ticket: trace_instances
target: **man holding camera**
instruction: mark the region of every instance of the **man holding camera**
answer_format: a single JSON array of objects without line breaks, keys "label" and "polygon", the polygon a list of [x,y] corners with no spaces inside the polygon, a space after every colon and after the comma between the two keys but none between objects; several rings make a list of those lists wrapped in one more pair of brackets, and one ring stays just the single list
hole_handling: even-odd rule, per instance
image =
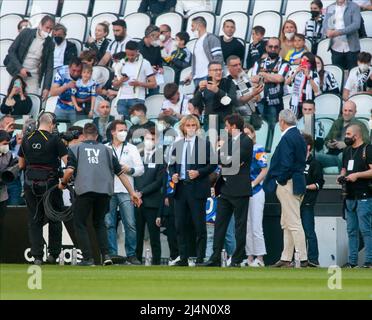
[{"label": "man holding camera", "polygon": [[[67,151],[66,147],[58,135],[54,135],[53,131],[56,125],[55,115],[46,111],[39,117],[39,121],[38,129],[29,134],[24,137],[18,154],[19,158],[19,168],[25,170],[24,194],[29,213],[29,233],[31,245],[31,254],[34,258],[34,264],[38,265],[42,265],[44,243],[43,234],[43,229],[45,213],[42,201],[44,194],[53,186],[57,185],[59,181],[59,171],[61,160],[66,164],[67,162]],[[49,220],[49,255],[47,259],[48,263],[55,263],[59,255],[61,249],[62,233],[62,223]],[[51,196],[54,207],[62,207],[62,192],[56,191]]]},{"label": "man holding camera", "polygon": [[345,212],[347,224],[347,229],[349,241],[349,255],[348,262],[344,267],[352,268],[357,267],[358,263],[359,237],[359,229],[362,234],[365,246],[365,262],[363,267],[368,268],[372,268],[372,146],[363,142],[363,135],[361,127],[357,123],[349,126],[346,130],[344,142],[347,146],[343,152],[343,157],[341,175],[338,179],[338,182],[343,185],[343,193],[345,197]]}]

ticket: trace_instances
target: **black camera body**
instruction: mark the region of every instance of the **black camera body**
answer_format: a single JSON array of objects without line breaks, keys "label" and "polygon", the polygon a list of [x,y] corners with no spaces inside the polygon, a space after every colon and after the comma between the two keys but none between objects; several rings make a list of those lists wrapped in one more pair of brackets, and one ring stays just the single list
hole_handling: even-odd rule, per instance
[{"label": "black camera body", "polygon": [[346,198],[348,194],[347,189],[347,180],[345,176],[340,176],[337,180],[338,182],[341,186],[341,191],[342,189],[341,194],[343,199],[345,199]]},{"label": "black camera body", "polygon": [[71,131],[59,133],[59,137],[64,140],[68,142],[72,142],[71,141],[79,138],[80,134],[81,133],[77,130],[73,130]]}]

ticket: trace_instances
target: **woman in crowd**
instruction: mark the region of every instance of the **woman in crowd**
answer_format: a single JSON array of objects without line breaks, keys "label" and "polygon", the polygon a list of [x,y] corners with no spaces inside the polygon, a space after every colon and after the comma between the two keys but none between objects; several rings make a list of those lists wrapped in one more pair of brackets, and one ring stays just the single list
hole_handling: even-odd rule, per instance
[{"label": "woman in crowd", "polygon": [[110,40],[107,37],[109,33],[109,23],[107,22],[98,23],[95,29],[95,38],[91,37],[90,37],[88,41],[85,45],[87,48],[96,52],[96,61],[100,61],[105,54],[108,46],[110,44]]},{"label": "woman in crowd", "polygon": [[340,90],[339,85],[332,72],[326,71],[324,68],[324,63],[320,56],[315,56],[316,62],[317,70],[319,77],[320,89],[321,93],[330,93],[339,94]]},{"label": "woman in crowd", "polygon": [[312,45],[312,50],[311,50],[313,54],[316,54],[317,50],[318,44],[322,38],[322,31],[324,16],[322,15],[323,3],[319,0],[313,0],[311,3],[310,11],[312,16],[310,20],[306,22],[305,29],[305,37],[310,40],[310,41]]},{"label": "woman in crowd", "polygon": [[7,95],[3,100],[1,107],[1,113],[5,114],[18,115],[27,115],[31,111],[32,105],[32,101],[26,92],[26,84],[24,80],[19,76],[15,76],[12,80],[9,86],[8,90]]},{"label": "woman in crowd", "polygon": [[302,111],[302,102],[306,100],[314,100],[315,96],[320,95],[320,86],[318,73],[316,71],[316,62],[315,57],[311,52],[307,52],[303,54],[300,64],[287,79],[286,82],[287,85],[293,86],[293,90],[291,95],[290,108],[300,119]]},{"label": "woman in crowd", "polygon": [[251,165],[252,196],[250,199],[249,204],[247,224],[246,251],[248,257],[247,262],[250,267],[261,267],[265,266],[262,256],[266,255],[266,250],[262,224],[263,220],[263,214],[265,202],[265,193],[262,186],[263,181],[268,171],[268,166],[267,157],[264,147],[257,144],[256,139],[256,134],[254,128],[250,124],[246,124],[244,130],[244,131],[252,140],[254,144],[253,151],[253,157]]},{"label": "woman in crowd", "polygon": [[287,20],[282,27],[280,41],[281,39],[281,48],[280,55],[284,60],[290,50],[294,49],[294,37],[298,32],[296,23],[292,20]]}]

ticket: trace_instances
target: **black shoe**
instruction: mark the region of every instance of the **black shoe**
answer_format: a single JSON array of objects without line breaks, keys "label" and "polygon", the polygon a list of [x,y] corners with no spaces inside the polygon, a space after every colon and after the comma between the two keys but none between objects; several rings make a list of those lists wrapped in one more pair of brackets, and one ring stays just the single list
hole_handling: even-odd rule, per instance
[{"label": "black shoe", "polygon": [[358,268],[358,265],[353,264],[349,263],[346,263],[346,264],[341,267],[344,268]]},{"label": "black shoe", "polygon": [[105,266],[112,265],[113,263],[113,262],[110,256],[108,255],[104,255],[103,258],[103,264],[102,262],[103,266]]},{"label": "black shoe", "polygon": [[141,263],[137,258],[136,256],[129,256],[131,257],[127,257],[127,262],[128,262],[133,265],[141,265]]},{"label": "black shoe", "polygon": [[363,266],[363,268],[372,268],[372,263],[370,262],[366,262]]},{"label": "black shoe", "polygon": [[95,266],[94,263],[94,259],[92,258],[88,259],[83,259],[79,264],[78,262],[77,266]]},{"label": "black shoe", "polygon": [[201,266],[206,267],[221,267],[221,263],[217,261],[209,260],[208,261],[202,264],[201,265]]},{"label": "black shoe", "polygon": [[280,260],[273,265],[270,267],[283,268],[292,268],[293,266],[291,262],[290,261],[286,261]]},{"label": "black shoe", "polygon": [[320,267],[320,265],[318,261],[310,261],[309,259],[308,264],[308,266],[311,267],[315,268]]},{"label": "black shoe", "polygon": [[46,263],[48,264],[52,264],[52,265],[57,263],[57,258],[52,255],[48,255]]},{"label": "black shoe", "polygon": [[43,263],[42,259],[40,258],[35,258],[33,264],[39,266],[41,266]]},{"label": "black shoe", "polygon": [[239,263],[231,262],[231,264],[227,267],[236,268],[240,268],[241,266],[241,264]]},{"label": "black shoe", "polygon": [[301,268],[305,268],[308,267],[308,260],[303,260],[305,261],[300,261],[300,264]]},{"label": "black shoe", "polygon": [[178,267],[190,266],[189,265],[187,260],[180,260],[176,262],[173,266]]}]

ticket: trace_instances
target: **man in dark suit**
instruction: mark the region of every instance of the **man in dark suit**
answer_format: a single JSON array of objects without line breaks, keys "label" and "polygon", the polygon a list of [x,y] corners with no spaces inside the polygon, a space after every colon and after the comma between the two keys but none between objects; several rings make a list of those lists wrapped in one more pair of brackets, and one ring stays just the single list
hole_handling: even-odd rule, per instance
[{"label": "man in dark suit", "polygon": [[160,235],[160,226],[155,223],[158,216],[159,207],[161,206],[162,198],[161,188],[164,169],[164,164],[160,163],[156,163],[155,146],[155,129],[151,128],[144,138],[144,150],[142,155],[145,169],[143,176],[135,177],[134,180],[135,188],[140,195],[143,202],[142,206],[136,209],[137,243],[136,253],[138,261],[142,261],[143,251],[143,243],[145,231],[145,225],[147,224],[149,232],[152,254],[152,265],[160,265],[161,254]]},{"label": "man in dark suit", "polygon": [[215,224],[215,229],[213,245],[213,253],[208,262],[203,265],[208,266],[220,266],[221,262],[221,254],[224,244],[227,229],[233,213],[235,218],[235,228],[236,248],[232,256],[231,263],[231,267],[239,267],[245,256],[245,252],[247,221],[249,198],[252,194],[250,174],[250,169],[253,150],[253,143],[251,139],[243,133],[244,125],[244,120],[239,114],[233,114],[225,117],[225,129],[228,133],[229,137],[227,143],[227,148],[223,145],[219,151],[219,161],[222,165],[222,175],[216,185],[216,193],[220,194],[217,204],[217,212]]},{"label": "man in dark suit", "polygon": [[177,185],[174,196],[175,208],[175,220],[179,246],[180,260],[174,265],[179,266],[187,266],[190,249],[187,241],[189,229],[187,225],[190,215],[192,219],[196,234],[196,248],[197,258],[196,263],[200,264],[204,262],[206,247],[207,236],[205,214],[206,202],[208,197],[210,197],[210,188],[209,175],[216,169],[217,165],[212,165],[210,161],[213,152],[210,147],[210,143],[197,135],[197,132],[200,128],[199,120],[193,115],[188,115],[181,120],[180,129],[183,134],[184,138],[175,143],[171,156],[176,158],[169,167],[169,171],[173,182]]},{"label": "man in dark suit", "polygon": [[279,124],[282,132],[282,136],[271,160],[270,168],[264,182],[264,189],[266,193],[271,193],[275,192],[281,204],[281,224],[284,234],[284,246],[281,258],[274,266],[277,267],[291,267],[294,250],[298,251],[302,267],[307,267],[307,253],[305,236],[301,221],[300,210],[301,203],[306,190],[305,171],[307,148],[303,137],[296,126],[297,120],[293,112],[289,110],[282,110],[279,115]]}]

